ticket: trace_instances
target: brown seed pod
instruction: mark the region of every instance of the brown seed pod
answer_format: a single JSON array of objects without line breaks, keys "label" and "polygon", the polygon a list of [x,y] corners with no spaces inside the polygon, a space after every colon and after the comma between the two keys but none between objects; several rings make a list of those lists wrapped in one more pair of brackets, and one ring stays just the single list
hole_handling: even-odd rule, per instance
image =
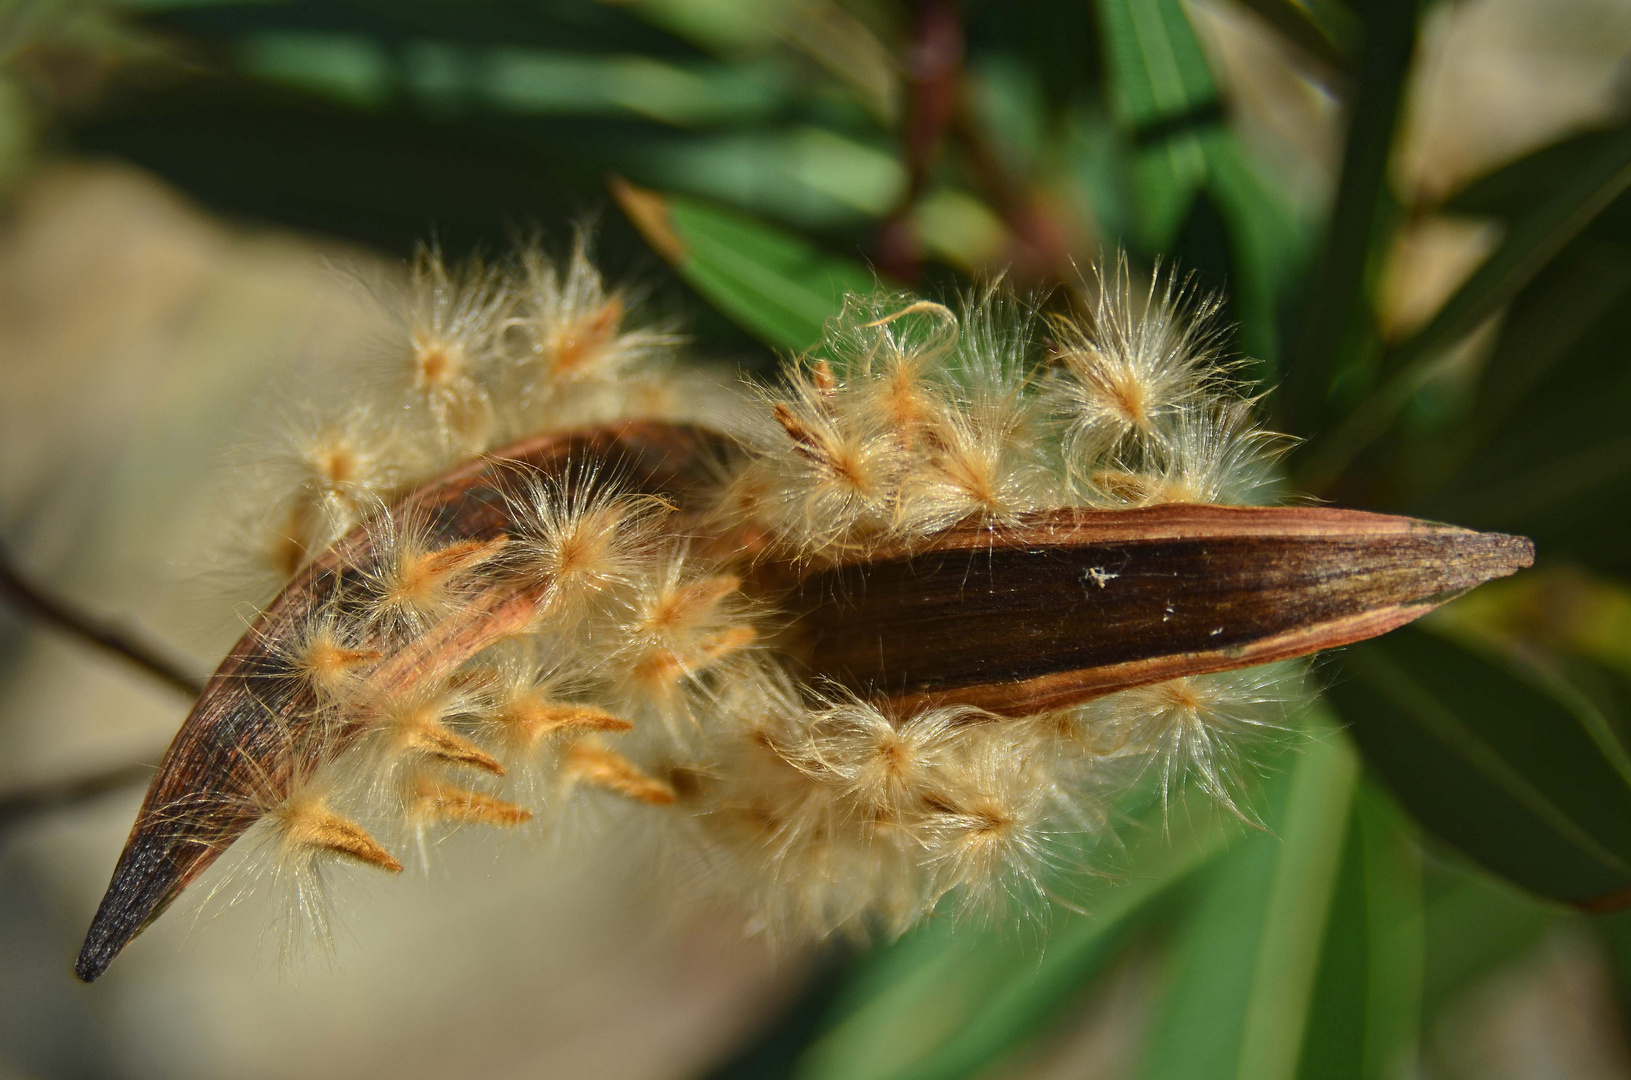
[{"label": "brown seed pod", "polygon": [[[274,784],[288,783],[291,743],[302,737],[301,718],[310,715],[316,690],[291,676],[284,660],[309,613],[323,606],[354,604],[362,582],[357,567],[372,541],[363,527],[306,566],[254,622],[216,670],[161,761],[74,968],[82,980],[96,979],[123,948],[255,821],[250,811],[189,829],[177,827],[169,808],[209,793],[214,804],[232,806],[245,771],[236,765],[245,756]],[[465,463],[403,496],[394,509],[415,511],[428,521],[430,538],[442,544],[492,540],[505,535],[513,493],[536,474],[564,477],[599,470],[617,473],[629,489],[682,501],[730,445],[718,435],[685,426],[632,423],[573,434],[540,436]],[[530,622],[539,598],[534,585],[503,578],[506,588],[490,591],[401,650],[379,660],[357,677],[375,685],[403,688],[449,672],[486,645]]]},{"label": "brown seed pod", "polygon": [[1324,507],[1241,507],[1167,503],[1125,511],[1063,509],[997,531],[967,525],[942,534],[924,549],[837,566],[803,580],[797,610],[811,672],[904,707],[961,703],[1006,715],[1031,715],[1147,683],[1288,659],[1369,638],[1405,624],[1478,584],[1531,565],[1534,545],[1525,538],[1478,532],[1401,517]]},{"label": "brown seed pod", "polygon": [[[1004,528],[961,525],[928,541],[815,568],[762,556],[740,580],[743,590],[788,615],[789,626],[776,645],[811,677],[835,681],[863,698],[903,705],[964,704],[1002,715],[1029,715],[1151,682],[1286,659],[1366,638],[1401,625],[1477,584],[1531,564],[1528,540],[1340,509],[1166,505],[1119,511],[1071,509],[1035,514]],[[188,830],[168,809],[203,794],[219,805],[241,805],[242,759],[274,783],[288,783],[291,739],[314,713],[319,687],[288,675],[296,637],[315,609],[358,604],[371,534],[362,526],[303,569],[228,654],[189,715],[154,779],[75,966],[80,979],[92,979],[255,819],[250,810]],[[690,426],[639,422],[533,439],[461,465],[401,497],[391,513],[417,515],[435,545],[495,544],[513,533],[514,494],[541,473],[566,481],[615,471],[625,491],[662,497],[681,511],[665,528],[693,529],[703,518],[685,513],[736,449],[724,436]],[[360,687],[398,690],[445,679],[479,650],[532,624],[542,598],[539,583],[522,575],[494,574],[453,611],[392,652],[353,642],[345,651]],[[675,792],[596,743],[570,750],[579,775],[593,782],[637,785],[648,803],[673,802]],[[435,787],[438,815],[521,821],[524,812],[462,788]],[[353,720],[330,738],[337,747],[360,734]],[[700,543],[729,551],[738,539],[712,535]]]}]

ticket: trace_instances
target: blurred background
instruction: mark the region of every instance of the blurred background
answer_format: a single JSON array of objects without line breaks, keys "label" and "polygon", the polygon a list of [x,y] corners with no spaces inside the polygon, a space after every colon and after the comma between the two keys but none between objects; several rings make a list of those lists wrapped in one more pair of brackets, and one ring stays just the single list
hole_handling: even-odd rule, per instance
[{"label": "blurred background", "polygon": [[1271,764],[1252,831],[1182,802],[1172,818],[1128,820],[1081,912],[1061,907],[1033,928],[928,925],[891,944],[771,950],[728,911],[675,899],[647,876],[652,839],[628,833],[584,849],[451,844],[431,877],[344,891],[338,956],[281,969],[261,946],[259,916],[177,905],[92,988],[74,982],[69,966],[133,816],[144,776],[187,711],[186,695],[36,617],[0,589],[0,1077],[651,1077],[952,1078],[1631,1077],[1631,839],[1631,4],[1621,0],[581,0],[0,0],[0,544],[18,575],[206,673],[241,630],[242,610],[211,570],[210,543],[234,448],[267,424],[268,399],[368,347],[384,329],[355,279],[399,276],[416,244],[497,255],[535,234],[560,247],[587,222],[607,271],[686,324],[699,360],[762,373],[813,340],[845,289],[883,279],[941,294],[997,273],[1068,303],[1093,260],[1125,249],[1138,273],[1172,263],[1226,294],[1232,337],[1275,425],[1303,440],[1286,465],[1294,486],[1328,501],[1534,535],[1537,569],[1467,597],[1415,628],[1321,661],[1308,742]]}]

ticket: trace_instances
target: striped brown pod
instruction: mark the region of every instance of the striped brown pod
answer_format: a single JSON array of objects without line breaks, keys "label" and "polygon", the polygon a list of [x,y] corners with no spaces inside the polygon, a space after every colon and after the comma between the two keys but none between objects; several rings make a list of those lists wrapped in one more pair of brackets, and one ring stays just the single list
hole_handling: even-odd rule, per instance
[{"label": "striped brown pod", "polygon": [[[255,820],[247,815],[190,829],[168,809],[211,793],[219,805],[249,782],[239,759],[252,759],[255,773],[285,784],[290,769],[288,731],[311,706],[310,691],[289,680],[277,659],[306,614],[324,602],[351,603],[359,586],[357,565],[368,553],[371,535],[362,526],[305,567],[249,627],[209,680],[159,765],[76,963],[76,973],[84,980],[96,979],[124,946],[154,919]],[[631,423],[578,433],[539,436],[465,463],[405,494],[392,510],[423,513],[437,542],[491,541],[505,535],[515,486],[534,476],[600,471],[620,478],[630,489],[682,502],[728,445],[717,434],[681,425]],[[502,585],[407,649],[382,659],[368,678],[398,685],[448,670],[529,619],[536,599],[522,583],[500,578]]]}]

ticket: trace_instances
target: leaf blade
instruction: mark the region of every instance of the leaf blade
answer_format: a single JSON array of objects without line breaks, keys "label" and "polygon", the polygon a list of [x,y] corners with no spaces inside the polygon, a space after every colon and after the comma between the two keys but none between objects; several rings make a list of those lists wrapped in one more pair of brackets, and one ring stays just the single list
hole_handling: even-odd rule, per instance
[{"label": "leaf blade", "polygon": [[1178,938],[1176,973],[1148,1044],[1140,1075],[1145,1080],[1281,1080],[1295,1075],[1318,969],[1319,955],[1359,770],[1358,756],[1342,735],[1326,729],[1308,742],[1290,770],[1271,781],[1274,794],[1263,832],[1250,837],[1211,868],[1198,905]]},{"label": "leaf blade", "polygon": [[710,303],[767,344],[786,351],[803,351],[819,341],[825,320],[838,311],[847,292],[873,292],[879,279],[859,264],[822,253],[801,238],[743,215],[694,199],[646,190],[614,177],[611,190],[630,219],[664,259]]},{"label": "leaf blade", "polygon": [[1547,676],[1510,657],[1500,657],[1418,630],[1409,629],[1349,650],[1342,663],[1353,677],[1337,683],[1328,693],[1373,766],[1403,804],[1428,829],[1490,869],[1540,895],[1586,907],[1620,903],[1631,886],[1631,790],[1597,743],[1588,702],[1555,691]]},{"label": "leaf blade", "polygon": [[1309,456],[1302,470],[1306,486],[1320,491],[1340,474],[1359,451],[1382,435],[1419,386],[1429,363],[1444,349],[1466,336],[1520,293],[1572,240],[1631,186],[1631,128],[1604,138],[1537,201],[1508,224],[1507,234],[1497,249],[1416,334],[1386,350],[1379,364],[1385,379]]}]

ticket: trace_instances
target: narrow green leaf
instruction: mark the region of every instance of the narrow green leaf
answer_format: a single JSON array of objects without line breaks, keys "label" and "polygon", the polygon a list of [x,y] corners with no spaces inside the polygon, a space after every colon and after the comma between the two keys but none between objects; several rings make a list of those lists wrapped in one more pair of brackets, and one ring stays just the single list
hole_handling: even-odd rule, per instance
[{"label": "narrow green leaf", "polygon": [[1245,5],[1271,25],[1289,41],[1316,59],[1336,70],[1347,70],[1356,62],[1363,39],[1363,27],[1356,15],[1340,0],[1243,0]]},{"label": "narrow green leaf", "polygon": [[1305,296],[1300,333],[1278,396],[1287,431],[1304,436],[1323,430],[1330,413],[1342,405],[1332,401],[1333,382],[1352,369],[1362,370],[1373,360],[1378,341],[1370,302],[1383,248],[1398,210],[1385,183],[1404,92],[1405,74],[1414,51],[1417,21],[1416,3],[1390,2],[1369,5],[1356,93],[1353,99],[1337,196],[1325,239],[1320,265]]},{"label": "narrow green leaf", "polygon": [[635,54],[691,61],[706,59],[705,53],[620,6],[581,2],[525,4],[463,4],[455,8],[439,3],[405,3],[400,0],[345,0],[344,4],[269,2],[262,0],[119,0],[116,6],[140,26],[156,30],[170,38],[224,41],[263,31],[306,33],[339,32],[368,34],[385,46],[411,42],[438,42],[453,46],[498,45],[511,48],[534,48],[614,54]]},{"label": "narrow green leaf", "polygon": [[1631,412],[1631,374],[1624,362],[1624,343],[1631,334],[1631,247],[1597,236],[1595,227],[1546,268],[1510,307],[1460,446],[1460,461],[1434,491],[1410,505],[1411,512],[1486,529],[1520,532],[1532,536],[1547,559],[1567,558],[1604,570],[1624,573],[1631,564],[1631,446],[1624,418]]},{"label": "narrow green leaf", "polygon": [[1228,283],[1243,350],[1267,365],[1254,375],[1270,378],[1278,355],[1278,322],[1281,291],[1305,248],[1286,206],[1274,197],[1241,152],[1233,134],[1222,126],[1218,92],[1199,41],[1179,0],[1100,0],[1112,112],[1130,146],[1127,156],[1139,243],[1147,253],[1167,255],[1196,208],[1196,196],[1204,187],[1221,214],[1228,236],[1228,260],[1214,285]]},{"label": "narrow green leaf", "polygon": [[1533,945],[1546,930],[1555,925],[1563,909],[1543,901],[1471,866],[1465,869],[1440,867],[1437,874],[1448,879],[1428,897],[1424,912],[1426,959],[1422,1006],[1422,1025],[1429,1030],[1441,1012],[1465,989]]},{"label": "narrow green leaf", "polygon": [[1530,663],[1470,647],[1413,627],[1345,651],[1341,662],[1351,677],[1337,680],[1328,693],[1373,767],[1422,825],[1489,868],[1536,893],[1590,908],[1618,908],[1631,896],[1631,798],[1623,752],[1608,722],[1588,699]]},{"label": "narrow green leaf", "polygon": [[1443,349],[1459,340],[1510,301],[1594,219],[1631,186],[1631,129],[1604,135],[1566,156],[1567,170],[1559,169],[1518,215],[1509,219],[1502,243],[1423,328],[1385,353],[1380,364],[1386,379],[1309,456],[1302,472],[1307,486],[1318,491],[1346,467],[1358,451],[1383,434],[1420,385],[1424,369]]},{"label": "narrow green leaf", "polygon": [[1528,203],[1524,212],[1509,219],[1505,240],[1427,325],[1392,350],[1386,360],[1389,365],[1399,369],[1426,357],[1468,333],[1495,310],[1506,303],[1581,230],[1631,186],[1631,128],[1594,139],[1544,186],[1544,195]]},{"label": "narrow green leaf", "polygon": [[1588,131],[1563,138],[1498,167],[1472,180],[1451,195],[1441,207],[1442,212],[1452,215],[1495,218],[1504,221],[1515,221],[1530,215],[1541,202],[1551,199],[1561,188],[1576,182],[1585,174],[1599,168],[1605,154],[1612,155],[1614,145],[1624,140],[1631,131],[1621,127]]},{"label": "narrow green leaf", "polygon": [[1206,157],[1194,129],[1215,125],[1219,118],[1217,91],[1204,56],[1178,0],[1099,0],[1098,8],[1104,37],[1109,99],[1116,122],[1138,147],[1132,157],[1133,189],[1138,214],[1140,243],[1151,252],[1163,251],[1170,244],[1206,174]]},{"label": "narrow green leaf", "polygon": [[1217,89],[1179,0],[1099,0],[1099,10],[1110,80],[1109,97],[1117,121],[1134,132],[1187,115],[1202,107],[1217,103]]},{"label": "narrow green leaf", "polygon": [[623,209],[652,246],[712,305],[772,347],[792,351],[807,349],[819,341],[825,320],[840,309],[847,292],[871,292],[879,283],[875,275],[858,264],[820,252],[803,239],[743,215],[698,200],[641,189],[617,179],[612,189]]},{"label": "narrow green leaf", "polygon": [[1239,329],[1239,349],[1259,364],[1246,375],[1269,385],[1276,381],[1281,351],[1279,319],[1282,297],[1307,258],[1308,238],[1283,201],[1277,199],[1246,158],[1232,132],[1217,130],[1203,139],[1208,171],[1207,186],[1225,220],[1232,243],[1232,273],[1228,284]]},{"label": "narrow green leaf", "polygon": [[1307,1021],[1359,770],[1357,755],[1342,735],[1328,731],[1305,746],[1290,772],[1275,778],[1265,832],[1250,837],[1212,867],[1200,902],[1178,938],[1173,979],[1149,1043],[1141,1075],[1148,1080],[1281,1080],[1295,1075]]},{"label": "narrow green leaf", "polygon": [[1413,830],[1388,797],[1369,782],[1361,782],[1354,801],[1339,875],[1320,958],[1320,968],[1297,1074],[1299,1080],[1388,1080],[1405,1074],[1418,1036],[1424,969],[1424,934],[1421,861]]}]

